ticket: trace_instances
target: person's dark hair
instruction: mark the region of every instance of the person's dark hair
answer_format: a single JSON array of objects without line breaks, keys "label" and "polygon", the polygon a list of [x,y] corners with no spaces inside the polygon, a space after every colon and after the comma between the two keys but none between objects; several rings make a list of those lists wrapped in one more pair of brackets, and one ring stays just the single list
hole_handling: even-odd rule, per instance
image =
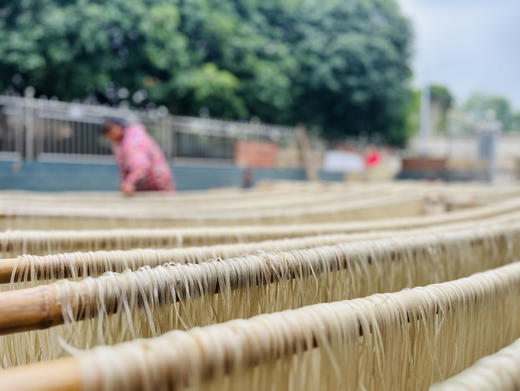
[{"label": "person's dark hair", "polygon": [[107,134],[109,130],[111,125],[118,125],[124,128],[128,125],[127,124],[126,121],[120,118],[112,117],[106,117],[103,124],[102,128],[103,134]]}]

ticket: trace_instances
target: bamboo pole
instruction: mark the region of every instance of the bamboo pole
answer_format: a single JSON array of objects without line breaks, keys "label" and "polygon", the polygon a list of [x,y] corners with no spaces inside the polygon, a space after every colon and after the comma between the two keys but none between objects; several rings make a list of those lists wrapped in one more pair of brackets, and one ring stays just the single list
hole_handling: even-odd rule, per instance
[{"label": "bamboo pole", "polygon": [[61,309],[56,302],[56,292],[54,287],[50,285],[33,288],[4,292],[0,293],[0,304],[1,330],[0,335],[36,329],[41,329],[46,328],[63,323],[63,319]]},{"label": "bamboo pole", "polygon": [[9,283],[14,270],[15,270],[17,266],[20,262],[20,260],[16,258],[9,258],[5,259],[0,259],[0,283],[4,284],[5,283]]},{"label": "bamboo pole", "polygon": [[82,381],[81,370],[78,361],[75,357],[69,357],[49,362],[45,362],[4,370],[0,372],[0,391],[81,391],[82,387]]},{"label": "bamboo pole", "polygon": [[298,142],[303,165],[308,180],[314,182],[319,180],[319,175],[318,168],[313,159],[313,152],[311,146],[310,140],[306,129],[304,125],[299,125],[297,129],[297,138]]}]

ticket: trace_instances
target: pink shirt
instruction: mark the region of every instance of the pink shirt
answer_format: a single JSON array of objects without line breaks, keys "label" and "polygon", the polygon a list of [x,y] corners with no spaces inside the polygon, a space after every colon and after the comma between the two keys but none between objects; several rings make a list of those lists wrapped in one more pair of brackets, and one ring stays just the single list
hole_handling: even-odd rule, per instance
[{"label": "pink shirt", "polygon": [[123,140],[112,148],[118,162],[121,173],[122,183],[131,183],[139,190],[174,191],[173,177],[169,166],[159,146],[146,131],[145,127],[140,124],[134,124],[125,128]]}]

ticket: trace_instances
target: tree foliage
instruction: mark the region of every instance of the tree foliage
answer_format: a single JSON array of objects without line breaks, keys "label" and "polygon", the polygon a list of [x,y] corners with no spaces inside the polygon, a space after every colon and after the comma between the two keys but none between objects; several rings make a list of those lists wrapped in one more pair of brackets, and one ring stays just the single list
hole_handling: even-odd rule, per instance
[{"label": "tree foliage", "polygon": [[514,114],[512,123],[511,130],[516,131],[520,131],[520,112],[518,112]]},{"label": "tree foliage", "polygon": [[511,106],[508,100],[502,96],[490,95],[482,93],[474,93],[468,98],[463,107],[464,110],[477,119],[481,120],[485,119],[490,111],[494,112],[496,119],[502,122],[503,128],[505,131],[514,130],[514,117]]},{"label": "tree foliage", "polygon": [[322,130],[329,137],[359,134],[381,134],[389,141],[402,144],[406,137],[406,115],[412,96],[407,86],[410,73],[408,65],[411,33],[394,0],[112,0],[3,0],[0,7],[0,90],[22,91],[28,85],[34,86],[38,95],[56,96],[64,100],[92,98],[115,105],[124,99],[137,106],[153,103],[165,105],[174,113],[196,115],[203,109],[215,117],[246,119],[255,116],[266,122],[293,124],[302,122]]},{"label": "tree foliage", "polygon": [[411,90],[411,97],[408,101],[408,104],[406,110],[407,113],[405,122],[404,133],[403,137],[408,138],[419,132],[420,126],[420,120],[421,98],[421,90],[417,89]]},{"label": "tree foliage", "polygon": [[437,84],[432,84],[430,87],[430,91],[431,101],[438,102],[441,107],[443,111],[447,111],[449,109],[453,106],[454,100],[453,96],[450,90],[446,86]]},{"label": "tree foliage", "polygon": [[440,111],[440,116],[439,121],[437,125],[437,131],[444,132],[447,130],[447,117],[448,111],[454,104],[454,98],[449,88],[443,85],[437,84],[431,84],[430,87],[430,96],[432,105],[437,105]]}]

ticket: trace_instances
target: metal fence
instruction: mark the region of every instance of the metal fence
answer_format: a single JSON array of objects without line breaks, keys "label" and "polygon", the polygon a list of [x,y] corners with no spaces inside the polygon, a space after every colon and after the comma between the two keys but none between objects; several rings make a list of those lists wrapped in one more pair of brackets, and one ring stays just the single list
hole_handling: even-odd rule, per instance
[{"label": "metal fence", "polygon": [[272,141],[282,146],[289,146],[297,144],[296,129],[291,127],[267,125],[259,123],[217,120],[213,119],[175,116],[170,115],[164,107],[152,110],[142,111],[96,105],[63,102],[51,100],[4,96],[0,96],[0,158],[14,160],[24,159],[51,160],[61,159],[77,161],[90,161],[104,159],[111,159],[111,147],[102,135],[101,126],[105,117],[120,117],[130,121],[138,121],[144,124],[150,133],[159,143],[168,159],[182,158],[189,159],[216,159],[230,161],[235,160],[235,141],[247,139]]}]

